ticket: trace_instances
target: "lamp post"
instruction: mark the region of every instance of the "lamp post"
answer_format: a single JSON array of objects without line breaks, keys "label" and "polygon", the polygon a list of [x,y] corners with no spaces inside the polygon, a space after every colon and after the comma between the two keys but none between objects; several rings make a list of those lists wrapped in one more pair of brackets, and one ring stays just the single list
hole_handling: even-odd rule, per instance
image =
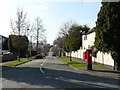
[{"label": "lamp post", "polygon": [[28,32],[30,29],[28,27],[27,31],[27,35],[26,35],[28,38]]},{"label": "lamp post", "polygon": [[31,37],[31,48],[30,51],[31,49],[30,54],[32,57],[32,35]]}]

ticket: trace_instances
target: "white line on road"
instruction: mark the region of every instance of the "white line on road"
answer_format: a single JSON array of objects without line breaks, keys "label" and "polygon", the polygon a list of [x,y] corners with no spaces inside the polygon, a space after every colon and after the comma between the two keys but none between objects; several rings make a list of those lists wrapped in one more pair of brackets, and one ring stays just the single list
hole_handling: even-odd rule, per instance
[{"label": "white line on road", "polygon": [[42,63],[41,65],[40,63],[40,70],[44,75],[44,71],[42,69],[43,64],[45,63],[47,59],[45,59]]},{"label": "white line on road", "polygon": [[40,66],[40,70],[44,75],[44,72]]}]

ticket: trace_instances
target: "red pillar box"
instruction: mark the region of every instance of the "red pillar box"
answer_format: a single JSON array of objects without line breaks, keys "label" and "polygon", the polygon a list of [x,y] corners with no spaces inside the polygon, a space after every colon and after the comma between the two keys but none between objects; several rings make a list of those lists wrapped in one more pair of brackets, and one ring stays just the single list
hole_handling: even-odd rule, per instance
[{"label": "red pillar box", "polygon": [[83,59],[86,60],[87,58],[87,52],[85,52],[87,51],[83,52]]},{"label": "red pillar box", "polygon": [[86,52],[86,60],[87,58],[86,62],[88,70],[92,70],[92,50],[91,49],[87,49]]},{"label": "red pillar box", "polygon": [[85,52],[83,52],[83,58],[85,61]]}]

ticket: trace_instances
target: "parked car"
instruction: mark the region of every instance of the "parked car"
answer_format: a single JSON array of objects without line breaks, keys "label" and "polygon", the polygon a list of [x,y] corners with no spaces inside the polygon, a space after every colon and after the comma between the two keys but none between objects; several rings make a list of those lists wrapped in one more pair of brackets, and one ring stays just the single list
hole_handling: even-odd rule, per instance
[{"label": "parked car", "polygon": [[52,56],[56,56],[56,53],[53,53]]},{"label": "parked car", "polygon": [[43,53],[41,53],[44,58],[45,56],[45,54]]},{"label": "parked car", "polygon": [[13,54],[13,53],[6,51],[2,51],[2,55],[8,55]]},{"label": "parked car", "polygon": [[37,59],[43,59],[44,58],[42,54],[38,54],[34,57]]}]

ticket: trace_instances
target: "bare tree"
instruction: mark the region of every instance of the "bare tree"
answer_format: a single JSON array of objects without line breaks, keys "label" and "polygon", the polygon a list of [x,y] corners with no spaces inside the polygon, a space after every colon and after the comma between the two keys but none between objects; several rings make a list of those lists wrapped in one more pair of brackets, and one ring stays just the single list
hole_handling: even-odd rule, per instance
[{"label": "bare tree", "polygon": [[38,53],[38,46],[40,41],[45,40],[43,39],[45,36],[45,30],[43,26],[43,25],[42,21],[43,23],[42,18],[41,20],[38,16],[35,20],[35,23],[33,23],[32,28],[33,32],[34,31],[33,35],[35,36],[33,36],[36,41],[36,50]]},{"label": "bare tree", "polygon": [[58,33],[59,35],[57,36],[61,37],[65,36],[68,32],[70,28],[74,25],[75,25],[79,24],[71,20],[70,20],[66,22],[61,25],[60,30]]},{"label": "bare tree", "polygon": [[68,33],[68,32],[73,25],[77,25],[79,24],[71,20],[70,20],[66,22],[61,25],[60,30],[58,33],[58,37],[54,40],[53,44],[56,45],[57,49],[58,47],[59,52],[59,56],[63,56],[62,55],[64,52],[64,43],[65,37]]},{"label": "bare tree", "polygon": [[59,52],[59,56],[62,56],[62,54],[64,46],[64,37],[57,37],[56,41],[55,39],[53,43],[55,46],[56,44],[57,49],[58,47]]},{"label": "bare tree", "polygon": [[59,48],[55,45],[54,44],[51,48],[51,51],[57,54],[59,53]]},{"label": "bare tree", "polygon": [[16,19],[14,20],[10,19],[10,25],[12,29],[12,34],[17,35],[26,35],[27,37],[28,30],[30,26],[30,25],[29,21],[26,20],[27,13],[24,13],[22,9],[20,10],[18,7],[16,14]]}]

